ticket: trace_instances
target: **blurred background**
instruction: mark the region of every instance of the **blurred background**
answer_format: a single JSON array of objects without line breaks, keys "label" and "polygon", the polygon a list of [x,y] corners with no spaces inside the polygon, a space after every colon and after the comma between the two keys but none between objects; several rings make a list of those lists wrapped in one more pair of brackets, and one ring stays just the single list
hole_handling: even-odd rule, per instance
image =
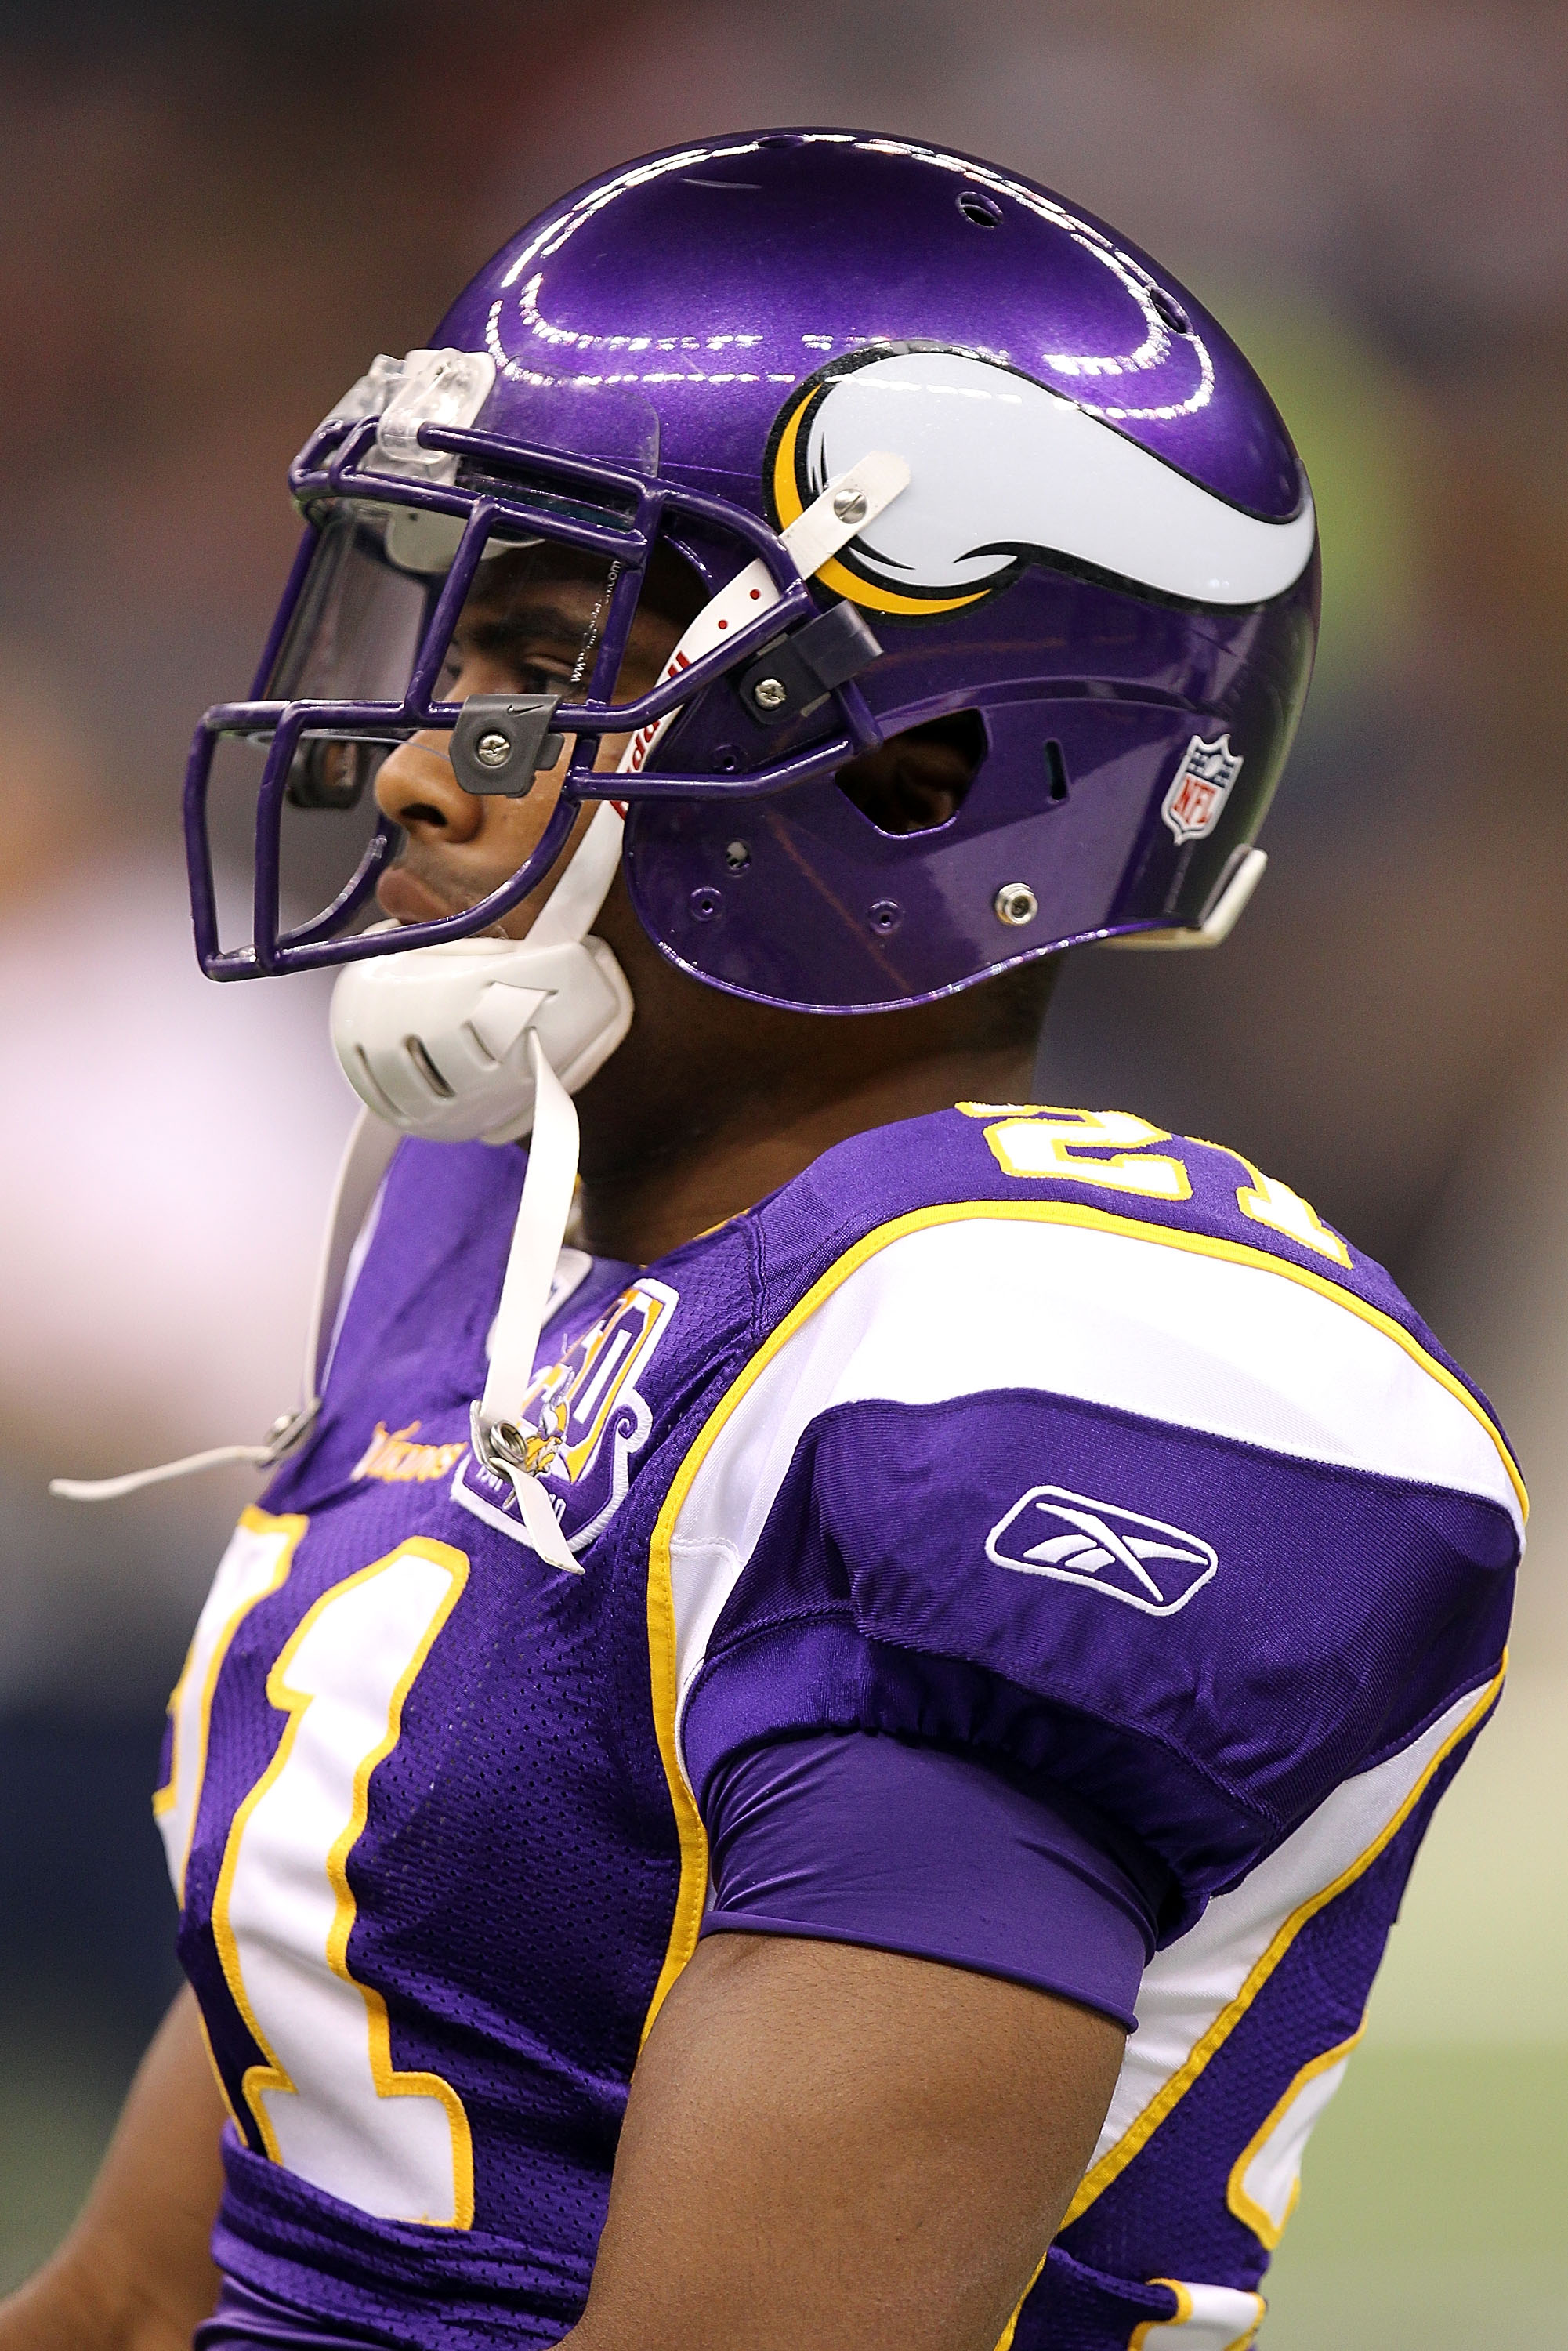
[{"label": "blurred background", "polygon": [[1560,710],[1568,631],[1568,11],[1511,0],[587,0],[543,5],[16,5],[0,25],[0,2287],[20,2277],[67,2226],[172,1980],[172,1911],[148,1804],[163,1705],[214,1562],[253,1481],[233,1473],[91,1511],[47,1499],[50,1471],[105,1472],[257,1433],[290,1401],[317,1236],[350,1102],[329,1059],[322,986],[208,987],[192,960],[176,823],[183,747],[198,710],[246,684],[295,539],[283,469],[308,430],[374,352],[417,345],[482,257],[552,194],[625,156],[702,131],[840,121],[973,149],[1066,192],[1155,252],[1229,324],[1272,388],[1311,468],[1322,518],[1325,626],[1313,699],[1266,842],[1271,870],[1235,941],[1211,958],[1079,955],[1064,977],[1043,1061],[1041,1099],[1117,1106],[1237,1144],[1385,1262],[1499,1405],[1536,1501],[1510,1695],[1429,1838],[1375,2002],[1368,2043],[1312,2147],[1301,2208],[1273,2271],[1270,2351],[1565,2344],[1568,1876],[1568,935]]}]

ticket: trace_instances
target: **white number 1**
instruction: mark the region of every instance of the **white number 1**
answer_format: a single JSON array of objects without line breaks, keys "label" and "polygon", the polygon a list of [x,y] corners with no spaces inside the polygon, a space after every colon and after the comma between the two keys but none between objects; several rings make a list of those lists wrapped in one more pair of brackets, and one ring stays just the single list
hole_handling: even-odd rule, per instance
[{"label": "white number 1", "polygon": [[268,1675],[267,1697],[289,1717],[273,1761],[241,1804],[231,1827],[212,1911],[215,1938],[229,1989],[267,2062],[247,2069],[242,2092],[271,2158],[304,2179],[377,2217],[468,2228],[473,2219],[472,2146],[467,2117],[455,2091],[435,2074],[393,2071],[382,1995],[350,1976],[346,1955],[357,1906],[346,1875],[349,1856],[366,1823],[371,1774],[399,1741],[404,1701],[466,1582],[469,1562],[457,1549],[416,1538],[326,1592],[305,1615]]}]

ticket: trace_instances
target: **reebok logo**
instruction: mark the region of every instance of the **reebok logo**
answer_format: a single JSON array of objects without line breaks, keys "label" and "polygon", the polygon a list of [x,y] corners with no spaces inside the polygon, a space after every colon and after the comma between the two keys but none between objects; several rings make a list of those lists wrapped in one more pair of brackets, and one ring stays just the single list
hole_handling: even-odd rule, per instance
[{"label": "reebok logo", "polygon": [[1180,1528],[1051,1485],[1030,1488],[991,1531],[985,1548],[993,1563],[1011,1571],[1076,1583],[1153,1615],[1168,1616],[1181,1609],[1218,1572],[1218,1557],[1212,1546]]}]

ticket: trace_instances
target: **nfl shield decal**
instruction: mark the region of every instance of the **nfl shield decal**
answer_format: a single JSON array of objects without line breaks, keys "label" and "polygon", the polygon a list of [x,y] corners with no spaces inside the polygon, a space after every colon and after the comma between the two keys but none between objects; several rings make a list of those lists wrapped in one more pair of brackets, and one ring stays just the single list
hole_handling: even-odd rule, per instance
[{"label": "nfl shield decal", "polygon": [[[536,1374],[517,1418],[527,1441],[526,1468],[543,1482],[573,1551],[580,1552],[603,1530],[625,1495],[632,1458],[646,1440],[653,1416],[639,1385],[678,1301],[676,1291],[658,1280],[643,1276],[620,1295],[566,1350],[559,1360]],[[493,1477],[466,1451],[450,1489],[454,1500],[525,1546],[531,1548],[510,1483]]]},{"label": "nfl shield decal", "polygon": [[1227,733],[1211,743],[1196,735],[1190,739],[1162,805],[1162,814],[1178,845],[1207,836],[1216,825],[1242,766],[1244,758],[1232,752]]},{"label": "nfl shield decal", "polygon": [[1217,1573],[1218,1558],[1208,1542],[1176,1526],[1052,1485],[1030,1488],[991,1531],[985,1548],[994,1564],[1017,1572],[1079,1584],[1152,1615],[1169,1616],[1184,1607]]}]

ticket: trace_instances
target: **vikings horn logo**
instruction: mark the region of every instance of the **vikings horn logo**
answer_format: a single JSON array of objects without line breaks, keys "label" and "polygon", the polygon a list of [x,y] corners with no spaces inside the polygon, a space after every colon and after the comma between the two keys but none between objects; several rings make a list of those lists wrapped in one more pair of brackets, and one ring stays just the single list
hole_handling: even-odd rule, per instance
[{"label": "vikings horn logo", "polygon": [[1316,525],[1309,493],[1293,519],[1270,523],[1224,502],[1084,407],[997,360],[954,350],[881,345],[836,358],[791,394],[771,434],[765,474],[774,521],[782,529],[869,449],[897,451],[912,467],[911,486],[818,575],[827,588],[865,608],[904,619],[938,617],[977,602],[1008,584],[1031,557],[1065,559],[1130,584],[1197,603],[1235,608],[1264,603],[1293,585],[1311,558]]}]

